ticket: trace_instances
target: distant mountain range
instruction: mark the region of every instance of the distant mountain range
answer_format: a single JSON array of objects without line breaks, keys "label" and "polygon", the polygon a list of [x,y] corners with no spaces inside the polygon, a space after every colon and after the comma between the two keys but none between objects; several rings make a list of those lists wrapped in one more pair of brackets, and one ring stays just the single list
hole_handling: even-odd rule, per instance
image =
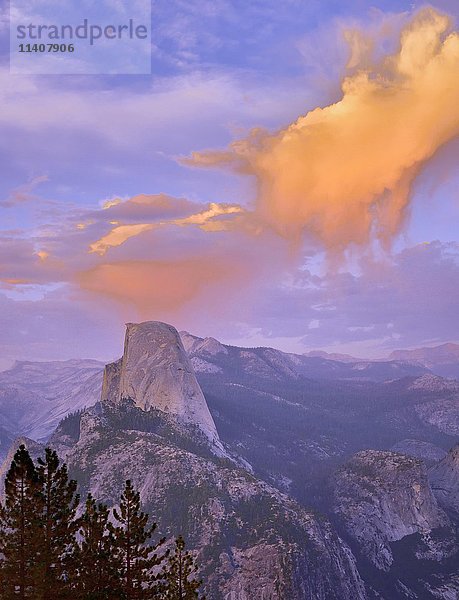
[{"label": "distant mountain range", "polygon": [[[415,365],[426,367],[434,373],[441,376],[459,379],[459,344],[450,343],[446,343],[433,347],[426,347],[409,350],[398,350],[391,352],[386,359],[375,359],[371,362],[386,362],[394,361],[408,363]],[[353,363],[366,362],[361,359],[346,354],[330,353],[322,351],[311,351],[305,354],[309,357],[317,357],[347,363]]]},{"label": "distant mountain range", "polygon": [[422,365],[404,361],[374,361],[355,359],[338,360],[322,353],[311,355],[288,353],[268,347],[249,348],[224,345],[213,338],[201,338],[181,331],[182,342],[192,359],[193,366],[198,373],[236,372],[241,375],[268,377],[277,380],[287,377],[296,379],[303,378],[315,380],[384,381],[425,374],[430,371]]},{"label": "distant mountain range", "polygon": [[448,377],[459,378],[459,344],[447,343],[434,347],[427,347],[411,350],[398,350],[391,353],[389,358],[392,360],[399,360],[411,362],[416,364],[420,364],[428,368],[433,372],[444,377]]},{"label": "distant mountain range", "polygon": [[[381,382],[433,372],[444,377],[459,377],[459,344],[444,344],[438,347],[394,351],[387,360],[364,360],[343,354],[331,354],[320,351],[310,352],[304,355],[282,352],[272,348],[248,348],[227,346],[212,338],[201,338],[182,331],[181,336],[185,347],[191,358],[194,369],[198,374],[226,372],[234,373],[236,378],[243,376],[259,376],[279,381],[286,377],[298,380],[309,379],[316,381],[328,380]],[[104,364],[98,361],[87,359],[64,361],[17,361],[13,367],[0,373],[0,456],[4,456],[12,440],[16,435],[25,435],[33,439],[44,440],[52,433],[61,419],[69,413],[95,404],[100,398],[100,389]]]},{"label": "distant mountain range", "polygon": [[317,357],[335,361],[347,363],[355,363],[360,362],[363,360],[347,354],[335,353],[328,353],[324,351],[317,350],[315,351],[310,351],[304,354],[305,356],[312,357]]}]

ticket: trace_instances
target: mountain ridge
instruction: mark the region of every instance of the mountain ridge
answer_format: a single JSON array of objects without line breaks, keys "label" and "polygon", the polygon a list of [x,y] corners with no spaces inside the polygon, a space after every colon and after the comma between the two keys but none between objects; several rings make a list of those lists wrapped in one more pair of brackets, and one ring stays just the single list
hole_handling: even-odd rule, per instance
[{"label": "mountain ridge", "polygon": [[[249,349],[223,345],[217,340],[178,333],[171,325],[155,322],[128,324],[123,358],[105,366],[103,381],[99,371],[99,394],[93,406],[65,417],[47,442],[65,460],[83,495],[89,492],[110,506],[117,501],[124,479],[131,478],[141,494],[145,509],[157,520],[161,532],[171,536],[184,533],[191,549],[196,552],[209,599],[244,600],[261,597],[271,600],[363,600],[385,599],[386,580],[369,568],[389,574],[391,600],[402,600],[414,592],[433,599],[438,588],[454,594],[455,584],[448,561],[454,561],[456,545],[446,512],[456,510],[456,454],[445,454],[459,434],[458,405],[459,382],[444,379],[423,368],[387,363],[348,364],[280,352],[270,348]],[[326,495],[333,472],[341,482],[333,513]],[[81,368],[71,378],[67,367],[60,365],[65,376],[50,378],[69,385],[81,385]],[[365,506],[371,534],[361,537],[362,523],[359,506]],[[25,366],[41,383],[48,375],[36,365]],[[428,465],[434,493],[442,507],[438,508],[425,472]],[[34,454],[44,446],[26,439]],[[411,574],[403,572],[404,558],[411,561]],[[223,451],[215,451],[214,427]],[[440,583],[434,578],[439,567],[443,570]],[[405,454],[390,451],[398,445]],[[449,491],[441,497],[441,489],[447,486]]]}]

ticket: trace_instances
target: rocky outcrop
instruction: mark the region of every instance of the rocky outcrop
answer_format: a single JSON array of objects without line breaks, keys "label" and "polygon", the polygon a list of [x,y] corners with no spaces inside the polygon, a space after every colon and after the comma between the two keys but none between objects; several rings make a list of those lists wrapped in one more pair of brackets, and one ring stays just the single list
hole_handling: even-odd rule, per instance
[{"label": "rocky outcrop", "polygon": [[[333,509],[349,535],[358,542],[364,555],[380,569],[388,570],[393,562],[393,558],[390,543],[416,533],[420,533],[428,547],[429,533],[438,528],[449,526],[449,520],[445,513],[439,508],[428,483],[426,468],[421,461],[398,453],[367,450],[358,453],[336,473],[333,482]],[[434,559],[438,559],[438,548],[434,547],[432,551]]]},{"label": "rocky outcrop", "polygon": [[416,405],[415,408],[416,413],[421,420],[435,427],[440,431],[449,435],[454,436],[459,435],[459,392],[454,395],[446,398],[438,398],[433,401]]},{"label": "rocky outcrop", "polygon": [[443,433],[452,436],[457,436],[459,433],[459,381],[446,379],[439,376],[431,374],[426,374],[413,380],[407,389],[411,392],[415,392],[421,401],[416,403],[414,406],[415,413],[420,420],[426,424],[434,427]]},{"label": "rocky outcrop", "polygon": [[193,426],[198,429],[218,452],[222,453],[223,449],[214,422],[179,335],[175,328],[167,324],[159,322],[147,322],[138,324],[128,323],[125,338],[124,353],[121,360],[107,365],[105,369],[101,401],[115,406],[126,399],[131,399],[137,407],[144,411],[157,410],[168,415],[187,427]]},{"label": "rocky outcrop", "polygon": [[110,403],[112,402],[117,403],[119,400],[120,386],[122,363],[122,358],[117,361],[105,365],[102,386],[101,401],[105,403]]},{"label": "rocky outcrop", "polygon": [[404,439],[392,446],[390,451],[404,454],[423,460],[426,464],[430,465],[443,459],[446,455],[446,451],[439,447],[431,443],[420,440],[410,439]]},{"label": "rocky outcrop", "polygon": [[[365,600],[367,596],[352,553],[327,520],[308,511],[275,489],[253,477],[250,473],[210,453],[201,452],[200,448],[190,449],[188,441],[170,437],[166,427],[157,432],[133,430],[129,412],[123,413],[121,407],[106,405],[99,414],[93,409],[82,417],[80,438],[66,457],[72,474],[80,481],[82,494],[90,490],[100,500],[112,505],[117,502],[124,480],[129,478],[140,491],[143,505],[157,523],[161,535],[173,536],[183,533],[191,550],[196,551],[207,598],[217,600],[251,600],[255,598],[271,600]],[[146,418],[157,419],[147,413]]]},{"label": "rocky outcrop", "polygon": [[450,451],[442,461],[430,469],[429,474],[429,479],[434,493],[440,504],[445,508],[459,514],[459,443],[450,450]]},{"label": "rocky outcrop", "polygon": [[426,585],[426,589],[430,592],[432,598],[440,600],[458,600],[459,596],[459,574],[450,576],[438,575],[437,574],[435,583]]}]

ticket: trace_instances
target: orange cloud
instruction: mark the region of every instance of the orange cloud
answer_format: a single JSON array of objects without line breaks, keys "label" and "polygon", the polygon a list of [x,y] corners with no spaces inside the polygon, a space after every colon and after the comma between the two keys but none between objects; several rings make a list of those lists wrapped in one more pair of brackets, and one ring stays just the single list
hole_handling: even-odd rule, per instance
[{"label": "orange cloud", "polygon": [[177,225],[197,225],[205,229],[212,230],[212,221],[215,225],[214,219],[223,215],[239,214],[243,212],[243,209],[237,205],[227,205],[215,203],[210,203],[208,209],[202,211],[184,218],[182,219],[178,219],[172,222]]},{"label": "orange cloud", "polygon": [[21,285],[29,285],[33,283],[35,283],[31,280],[16,278],[0,278],[0,283],[7,285],[5,286],[12,287]]},{"label": "orange cloud", "polygon": [[273,134],[258,129],[245,139],[234,142],[226,151],[195,152],[184,163],[194,166],[230,166],[239,172],[255,176],[258,186],[256,210],[259,218],[289,239],[299,239],[304,231],[314,235],[331,251],[340,251],[352,243],[367,244],[374,236],[386,245],[401,230],[409,204],[412,185],[419,172],[439,148],[459,134],[459,37],[457,32],[450,32],[450,19],[430,8],[420,11],[402,31],[399,52],[371,65],[371,56],[363,61],[363,54],[372,52],[372,44],[353,34],[349,38],[352,43],[351,64],[358,69],[343,80],[342,86],[343,98],[335,104],[309,112],[287,127]]},{"label": "orange cloud", "polygon": [[136,224],[134,225],[123,225],[114,227],[109,233],[90,245],[90,251],[102,255],[106,253],[109,248],[119,246],[132,237],[134,237],[146,231],[149,231],[155,227],[155,225],[149,224]]},{"label": "orange cloud", "polygon": [[[116,226],[101,238],[90,244],[89,249],[89,253],[97,253],[103,257],[110,248],[120,246],[130,239],[148,231],[169,225],[184,226],[190,225],[199,227],[203,230],[211,232],[224,231],[230,227],[231,222],[218,219],[228,215],[239,215],[243,213],[243,209],[237,205],[229,205],[214,203],[210,203],[208,207],[200,211],[185,217],[166,221],[159,221],[155,223],[144,223],[121,225],[116,221],[109,221]],[[133,199],[126,202],[132,202]]]},{"label": "orange cloud", "polygon": [[83,289],[115,299],[125,304],[135,306],[141,316],[150,316],[158,312],[167,313],[174,312],[201,294],[223,283],[225,284],[239,280],[243,273],[243,268],[230,260],[223,257],[195,257],[190,259],[153,261],[141,260],[101,264],[89,270],[79,273],[78,282]]},{"label": "orange cloud", "polygon": [[42,262],[46,261],[49,257],[50,256],[49,252],[48,252],[44,250],[40,250],[36,252],[36,254],[39,258]]}]

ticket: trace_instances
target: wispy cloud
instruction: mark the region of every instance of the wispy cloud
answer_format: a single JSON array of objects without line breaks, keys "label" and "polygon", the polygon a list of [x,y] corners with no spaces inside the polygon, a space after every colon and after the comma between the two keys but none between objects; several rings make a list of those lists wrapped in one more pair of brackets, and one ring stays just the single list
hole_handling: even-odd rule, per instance
[{"label": "wispy cloud", "polygon": [[10,208],[19,204],[33,200],[37,197],[33,193],[34,189],[41,183],[49,181],[49,176],[43,175],[35,177],[28,182],[14,189],[6,200],[0,201],[0,207],[6,208]]}]

